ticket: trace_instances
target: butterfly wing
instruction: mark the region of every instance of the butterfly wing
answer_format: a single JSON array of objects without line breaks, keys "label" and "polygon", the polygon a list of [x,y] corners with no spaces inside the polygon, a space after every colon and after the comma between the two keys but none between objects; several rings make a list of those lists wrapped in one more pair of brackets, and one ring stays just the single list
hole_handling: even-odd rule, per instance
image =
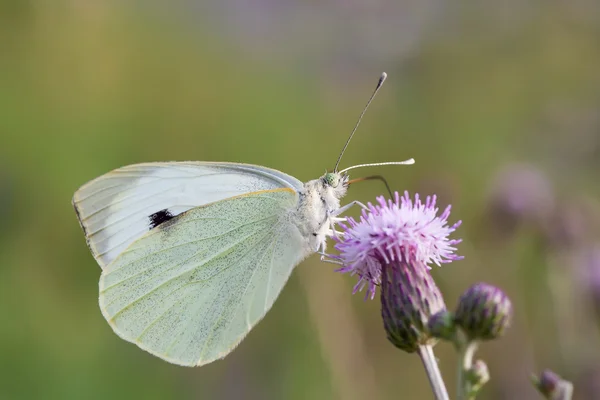
[{"label": "butterfly wing", "polygon": [[199,366],[223,357],[231,351],[271,307],[295,266],[311,252],[306,242],[291,219],[298,202],[298,193],[291,189],[276,189],[250,193],[192,209],[148,232],[134,242],[103,269],[100,284],[100,306],[104,316],[118,335],[157,356],[175,364],[190,366]]},{"label": "butterfly wing", "polygon": [[73,196],[73,203],[91,251],[100,266],[104,268],[133,242],[158,225],[192,208],[234,196],[257,191],[282,188],[301,189],[303,184],[296,179],[279,171],[255,165],[231,163],[187,162],[171,162],[169,163],[150,163],[130,165],[110,172],[82,186]]}]

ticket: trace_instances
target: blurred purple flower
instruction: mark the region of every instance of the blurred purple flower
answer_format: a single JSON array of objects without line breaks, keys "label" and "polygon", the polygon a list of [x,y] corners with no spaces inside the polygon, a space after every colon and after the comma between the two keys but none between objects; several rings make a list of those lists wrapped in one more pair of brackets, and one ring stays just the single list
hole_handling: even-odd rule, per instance
[{"label": "blurred purple flower", "polygon": [[547,368],[539,376],[532,376],[532,382],[543,396],[548,399],[557,400],[567,400],[571,399],[573,388],[572,383],[563,379],[557,374]]},{"label": "blurred purple flower", "polygon": [[549,247],[555,250],[559,250],[575,249],[588,246],[591,239],[597,236],[600,225],[600,203],[597,199],[579,194],[562,200],[555,208],[551,217],[547,218],[542,228]]},{"label": "blurred purple flower", "polygon": [[591,301],[593,309],[596,313],[599,320],[600,318],[600,247],[595,247],[584,253],[584,267],[580,276],[582,286]]},{"label": "blurred purple flower", "polygon": [[402,198],[396,191],[394,200],[385,200],[383,196],[377,198],[379,205],[368,204],[368,209],[363,211],[359,222],[348,217],[348,225],[340,224],[344,232],[334,247],[340,252],[339,256],[333,256],[344,265],[337,271],[359,276],[359,280],[354,288],[353,294],[368,286],[366,297],[374,298],[376,287],[381,284],[382,264],[397,262],[408,264],[418,264],[428,269],[431,262],[439,265],[463,258],[454,254],[455,246],[462,240],[451,240],[447,238],[460,225],[460,221],[449,227],[447,220],[450,214],[449,205],[439,217],[436,205],[436,196],[429,197],[422,203],[417,194],[413,203],[407,191]]},{"label": "blurred purple flower", "polygon": [[564,249],[573,247],[582,243],[588,236],[589,226],[590,222],[588,213],[578,204],[570,200],[567,204],[562,204],[558,206],[553,214],[547,219],[543,225],[543,233],[550,247],[557,249]]},{"label": "blurred purple flower", "polygon": [[532,220],[539,222],[550,215],[554,208],[554,192],[550,181],[542,171],[531,165],[525,164],[513,164],[504,167],[494,178],[490,192],[489,207],[494,226],[504,232],[510,232],[522,221]]}]

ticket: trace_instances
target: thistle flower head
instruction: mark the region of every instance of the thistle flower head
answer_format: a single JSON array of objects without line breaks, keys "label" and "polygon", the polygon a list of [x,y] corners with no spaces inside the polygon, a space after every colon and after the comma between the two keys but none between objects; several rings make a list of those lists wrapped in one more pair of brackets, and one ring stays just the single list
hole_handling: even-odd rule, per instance
[{"label": "thistle flower head", "polygon": [[502,335],[510,325],[512,314],[512,305],[509,299],[503,291],[491,285],[483,283],[477,283],[465,291],[461,297],[455,313],[455,321],[464,331],[471,340],[489,340],[494,339]]},{"label": "thistle flower head", "polygon": [[451,240],[447,238],[461,223],[459,222],[449,227],[447,222],[450,212],[450,206],[439,216],[435,196],[426,198],[423,203],[416,194],[413,202],[406,191],[403,197],[396,193],[394,199],[386,201],[383,197],[378,197],[378,205],[369,204],[358,222],[350,217],[347,224],[340,224],[344,231],[335,247],[340,253],[336,258],[342,265],[339,271],[358,275],[359,279],[355,287],[354,293],[368,285],[367,296],[374,298],[376,286],[381,285],[382,318],[389,340],[397,347],[408,352],[415,352],[420,345],[431,344],[437,340],[431,334],[428,327],[428,321],[433,314],[445,309],[444,300],[429,271],[429,264],[433,263],[438,265],[461,258],[453,253],[459,240]]},{"label": "thistle flower head", "polygon": [[460,221],[449,227],[447,220],[450,214],[450,205],[439,215],[435,196],[427,197],[423,203],[417,194],[412,201],[407,191],[402,197],[396,192],[393,200],[386,201],[383,196],[377,198],[378,204],[374,205],[370,203],[358,221],[348,217],[348,225],[341,224],[344,231],[335,247],[341,254],[335,257],[344,265],[337,271],[350,273],[359,277],[353,292],[359,291],[368,285],[367,296],[374,299],[376,286],[381,285],[382,265],[397,262],[422,265],[428,268],[431,263],[439,265],[463,258],[454,254],[455,246],[461,240],[452,240],[447,237],[460,225]]}]

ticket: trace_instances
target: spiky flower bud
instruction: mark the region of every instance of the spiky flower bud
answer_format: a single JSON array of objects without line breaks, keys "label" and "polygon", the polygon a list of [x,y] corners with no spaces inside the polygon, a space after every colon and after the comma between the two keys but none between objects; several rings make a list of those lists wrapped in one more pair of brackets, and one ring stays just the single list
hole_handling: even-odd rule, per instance
[{"label": "spiky flower bud", "polygon": [[387,264],[383,264],[382,288],[381,292],[382,314],[385,329],[390,342],[400,349],[410,353],[416,351],[420,345],[433,344],[437,341],[430,333],[427,324],[430,316],[446,308],[441,294],[425,265],[415,262],[408,262],[397,260]]},{"label": "spiky flower bud", "polygon": [[465,291],[461,297],[455,315],[455,321],[464,331],[470,340],[489,340],[494,339],[502,335],[509,326],[512,316],[512,305],[509,299],[503,291],[491,285],[484,283],[477,283]]},{"label": "spiky flower bud", "polygon": [[452,313],[445,309],[438,312],[431,316],[428,322],[428,328],[432,336],[437,338],[446,340],[451,341],[455,338],[456,328],[454,321],[454,317]]},{"label": "spiky flower bud", "polygon": [[559,375],[548,369],[547,369],[542,372],[540,376],[532,376],[532,381],[538,390],[546,399],[553,400],[568,400],[572,398],[573,386],[571,382],[562,379]]}]

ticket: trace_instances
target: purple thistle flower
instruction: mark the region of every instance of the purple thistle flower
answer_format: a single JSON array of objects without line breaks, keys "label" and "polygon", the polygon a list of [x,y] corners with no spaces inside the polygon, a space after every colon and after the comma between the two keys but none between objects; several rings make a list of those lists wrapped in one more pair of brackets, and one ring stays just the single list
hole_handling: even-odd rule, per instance
[{"label": "purple thistle flower", "polygon": [[381,284],[382,264],[397,262],[422,265],[428,268],[431,263],[438,265],[463,258],[454,254],[455,246],[462,240],[449,240],[448,235],[456,230],[461,221],[449,226],[447,221],[451,207],[447,207],[441,215],[437,215],[439,210],[436,206],[436,196],[428,196],[423,204],[417,194],[412,202],[407,191],[402,198],[397,191],[393,200],[386,201],[383,196],[377,197],[378,205],[368,204],[368,209],[363,211],[359,221],[349,217],[347,225],[340,224],[344,230],[342,237],[338,238],[335,248],[340,252],[339,256],[333,256],[344,265],[337,271],[359,276],[358,281],[354,288],[353,294],[368,286],[366,297],[374,298],[376,287]]}]

